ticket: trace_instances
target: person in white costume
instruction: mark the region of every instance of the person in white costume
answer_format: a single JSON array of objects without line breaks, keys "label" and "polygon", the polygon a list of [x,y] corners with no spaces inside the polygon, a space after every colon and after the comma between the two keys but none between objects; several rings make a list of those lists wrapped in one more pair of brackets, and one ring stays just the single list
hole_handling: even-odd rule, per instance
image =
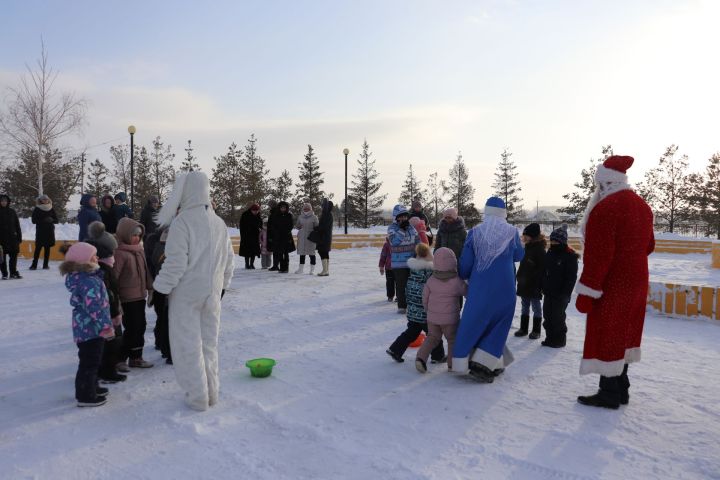
[{"label": "person in white costume", "polygon": [[169,337],[177,381],[185,392],[186,402],[191,408],[202,411],[217,403],[219,386],[218,369],[218,339],[222,296],[230,283],[234,268],[232,243],[225,224],[214,212],[209,193],[209,180],[203,172],[192,172],[178,174],[170,197],[159,213],[158,220],[159,225],[170,225],[165,250],[165,259],[153,285],[155,291],[169,295]]}]

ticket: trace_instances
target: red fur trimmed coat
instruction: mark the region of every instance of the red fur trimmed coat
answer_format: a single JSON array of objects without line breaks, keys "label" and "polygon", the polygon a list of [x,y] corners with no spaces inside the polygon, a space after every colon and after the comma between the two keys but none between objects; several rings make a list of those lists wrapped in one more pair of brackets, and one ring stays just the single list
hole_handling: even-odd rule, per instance
[{"label": "red fur trimmed coat", "polygon": [[581,374],[596,373],[606,376],[616,376],[621,374],[625,363],[640,361],[640,348],[646,308],[649,277],[647,256],[655,249],[652,211],[643,199],[631,190],[621,190],[601,200],[591,211],[587,220],[583,256],[583,270],[576,292],[595,298],[592,310],[588,313]]}]

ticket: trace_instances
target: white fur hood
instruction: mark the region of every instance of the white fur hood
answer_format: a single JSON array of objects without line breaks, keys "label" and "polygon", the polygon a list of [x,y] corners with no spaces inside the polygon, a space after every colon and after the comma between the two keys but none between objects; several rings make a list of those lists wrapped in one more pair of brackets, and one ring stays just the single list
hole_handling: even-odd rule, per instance
[{"label": "white fur hood", "polygon": [[416,258],[410,258],[407,262],[408,267],[412,270],[433,270],[433,260],[428,260]]}]

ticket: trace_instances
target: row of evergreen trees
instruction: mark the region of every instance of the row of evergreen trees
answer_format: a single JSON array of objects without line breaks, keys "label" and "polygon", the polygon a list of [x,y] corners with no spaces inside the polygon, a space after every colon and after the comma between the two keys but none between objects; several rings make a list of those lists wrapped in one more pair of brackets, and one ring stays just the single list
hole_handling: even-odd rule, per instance
[{"label": "row of evergreen trees", "polygon": [[[667,147],[664,153],[659,157],[657,165],[646,172],[643,180],[635,185],[636,192],[647,201],[652,208],[655,215],[656,226],[671,232],[686,230],[689,224],[700,227],[699,233],[720,237],[720,152],[711,156],[704,170],[700,172],[690,172],[688,155],[678,155],[679,147],[674,144]],[[582,170],[580,181],[574,184],[576,191],[563,195],[569,204],[559,211],[573,215],[582,215],[594,190],[594,177],[597,166],[614,153],[611,145],[602,146],[600,157],[590,160],[588,167]]]}]

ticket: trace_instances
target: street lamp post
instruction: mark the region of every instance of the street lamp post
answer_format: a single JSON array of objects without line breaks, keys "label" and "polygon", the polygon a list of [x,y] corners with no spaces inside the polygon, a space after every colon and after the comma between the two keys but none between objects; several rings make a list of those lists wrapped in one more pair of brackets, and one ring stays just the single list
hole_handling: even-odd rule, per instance
[{"label": "street lamp post", "polygon": [[344,232],[346,236],[348,233],[348,214],[347,216],[348,208],[348,189],[347,178],[348,168],[347,159],[348,161],[349,148],[344,148],[343,152],[345,159],[345,189],[344,212]]},{"label": "street lamp post", "polygon": [[130,177],[131,175],[130,184],[130,203],[131,209],[134,209],[134,135],[136,131],[135,126],[131,125],[128,128],[128,132],[130,135],[130,170],[131,168]]}]

